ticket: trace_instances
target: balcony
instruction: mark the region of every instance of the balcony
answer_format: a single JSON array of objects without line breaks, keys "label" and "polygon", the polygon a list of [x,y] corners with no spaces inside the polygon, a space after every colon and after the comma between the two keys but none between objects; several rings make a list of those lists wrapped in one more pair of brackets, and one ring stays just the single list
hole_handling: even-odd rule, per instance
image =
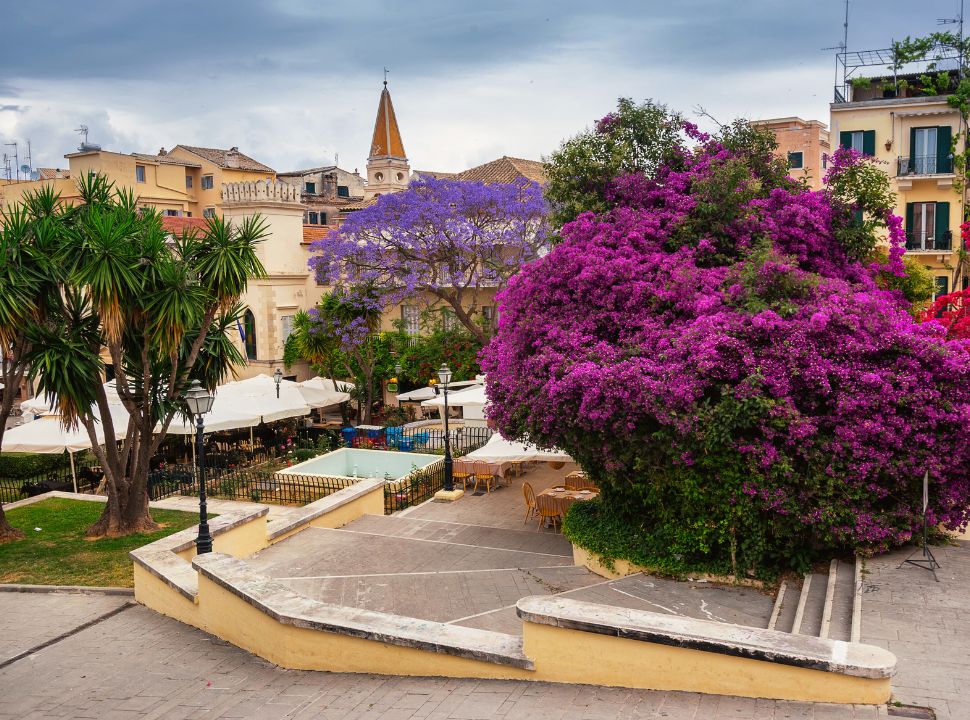
[{"label": "balcony", "polygon": [[906,177],[949,174],[953,173],[953,165],[951,157],[939,158],[936,154],[924,156],[909,156],[897,158],[897,177]]},{"label": "balcony", "polygon": [[938,240],[934,235],[919,232],[911,233],[907,233],[906,248],[907,252],[922,252],[931,253],[950,252],[952,243],[952,233],[946,230]]}]

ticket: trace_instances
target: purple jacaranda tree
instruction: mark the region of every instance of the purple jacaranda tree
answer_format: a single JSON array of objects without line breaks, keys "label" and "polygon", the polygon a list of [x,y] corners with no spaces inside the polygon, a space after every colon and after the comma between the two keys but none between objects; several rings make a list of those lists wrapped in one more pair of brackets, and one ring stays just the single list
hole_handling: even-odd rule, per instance
[{"label": "purple jacaranda tree", "polygon": [[540,186],[533,182],[488,184],[468,181],[429,179],[413,182],[405,192],[380,196],[374,205],[351,214],[338,230],[312,244],[310,266],[321,284],[336,286],[367,287],[377,292],[385,308],[407,301],[429,305],[444,303],[480,343],[487,340],[486,326],[478,320],[483,290],[500,288],[527,263],[541,256],[548,248],[549,235],[546,219],[546,207]]}]

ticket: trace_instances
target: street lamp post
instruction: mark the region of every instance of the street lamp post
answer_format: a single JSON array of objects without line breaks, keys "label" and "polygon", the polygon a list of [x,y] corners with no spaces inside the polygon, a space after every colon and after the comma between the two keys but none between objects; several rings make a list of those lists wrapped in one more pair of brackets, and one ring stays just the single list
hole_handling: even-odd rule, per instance
[{"label": "street lamp post", "polygon": [[276,388],[276,396],[278,400],[280,396],[280,387],[283,376],[282,369],[278,368],[274,371],[273,377]]},{"label": "street lamp post", "polygon": [[200,518],[198,534],[196,539],[197,555],[212,552],[212,537],[208,526],[205,469],[204,444],[203,440],[204,432],[204,415],[211,411],[214,400],[214,395],[200,385],[199,380],[194,380],[185,396],[186,405],[196,421],[196,440],[197,462],[199,478],[199,512]]},{"label": "street lamp post", "polygon": [[445,447],[444,470],[444,490],[451,493],[454,490],[453,481],[453,461],[451,453],[448,414],[448,386],[452,377],[452,372],[444,362],[439,369],[438,374],[438,378],[443,389],[444,399],[444,425]]}]

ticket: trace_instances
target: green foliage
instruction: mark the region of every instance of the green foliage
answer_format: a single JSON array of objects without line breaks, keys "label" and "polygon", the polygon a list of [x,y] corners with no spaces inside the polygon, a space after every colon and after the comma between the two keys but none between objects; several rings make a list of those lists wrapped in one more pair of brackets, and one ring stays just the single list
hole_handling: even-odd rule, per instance
[{"label": "green foliage", "polygon": [[58,454],[42,454],[0,453],[0,478],[23,479],[34,477],[65,468],[70,464],[66,453]]},{"label": "green foliage", "polygon": [[309,449],[297,449],[292,452],[292,457],[295,462],[303,462],[317,457],[319,453],[315,450]]},{"label": "green foliage", "polygon": [[97,520],[103,509],[103,503],[54,498],[8,511],[7,516],[11,524],[25,533],[25,538],[0,545],[0,582],[48,585],[111,586],[133,587],[133,571],[129,551],[191,526],[199,522],[196,514],[177,511],[153,509],[152,517],[162,528],[156,532],[93,540],[85,535],[85,529]]},{"label": "green foliage", "polygon": [[547,180],[545,194],[553,208],[553,227],[560,227],[586,211],[601,212],[609,208],[603,194],[614,178],[624,174],[640,172],[651,173],[680,143],[682,117],[665,106],[648,100],[638,105],[630,98],[619,98],[616,111],[597,122],[596,128],[587,130],[564,142],[545,162]]},{"label": "green foliage", "polygon": [[445,329],[439,320],[422,334],[416,337],[407,335],[401,332],[391,337],[391,341],[398,353],[398,360],[402,367],[402,377],[398,380],[406,380],[418,386],[423,386],[436,376],[438,368],[444,363],[451,368],[455,380],[465,380],[472,379],[481,372],[478,360],[478,354],[483,344],[462,326]]},{"label": "green foliage", "polygon": [[867,158],[860,162],[852,164],[828,174],[827,188],[840,215],[834,234],[851,260],[862,260],[872,256],[887,224],[888,215],[894,211],[896,200],[889,177],[876,160]]},{"label": "green foliage", "polygon": [[[901,277],[891,273],[885,272],[879,274],[878,279],[881,286],[891,289],[900,290],[906,299],[911,303],[910,312],[915,318],[920,319],[924,310],[932,299],[935,288],[934,277],[926,267],[915,257],[907,254],[903,256],[903,263],[905,267],[905,276]],[[872,259],[874,263],[884,265],[888,263],[888,251],[884,248],[879,246],[874,252]]]}]

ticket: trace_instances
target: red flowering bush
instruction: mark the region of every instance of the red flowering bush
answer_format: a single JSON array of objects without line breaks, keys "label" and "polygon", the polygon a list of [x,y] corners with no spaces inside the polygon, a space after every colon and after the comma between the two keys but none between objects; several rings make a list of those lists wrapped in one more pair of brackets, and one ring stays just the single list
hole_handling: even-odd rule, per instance
[{"label": "red flowering bush", "polygon": [[[902,273],[903,235],[888,192],[852,194],[854,178],[873,178],[871,162],[850,151],[836,152],[827,190],[812,192],[787,180],[764,154],[714,140],[691,129],[698,146],[683,148],[651,175],[619,176],[610,188],[613,209],[598,216],[587,212],[562,229],[563,243],[515,276],[502,296],[498,334],[482,353],[482,368],[488,374],[489,417],[504,434],[567,450],[601,484],[601,502],[577,504],[567,517],[567,530],[595,525],[630,528],[623,553],[634,560],[678,567],[756,573],[807,565],[842,550],[883,550],[909,540],[920,524],[921,479],[928,469],[931,480],[929,522],[953,528],[968,522],[970,450],[966,430],[970,417],[970,354],[945,339],[937,326],[915,322],[901,293],[878,287],[876,273]],[[867,265],[879,228],[887,229],[892,244],[887,267]]]},{"label": "red flowering bush", "polygon": [[[939,325],[944,329],[947,339],[970,341],[970,290],[963,290],[938,297],[926,310],[923,317],[923,321]],[[970,349],[970,343],[966,346]]]}]

